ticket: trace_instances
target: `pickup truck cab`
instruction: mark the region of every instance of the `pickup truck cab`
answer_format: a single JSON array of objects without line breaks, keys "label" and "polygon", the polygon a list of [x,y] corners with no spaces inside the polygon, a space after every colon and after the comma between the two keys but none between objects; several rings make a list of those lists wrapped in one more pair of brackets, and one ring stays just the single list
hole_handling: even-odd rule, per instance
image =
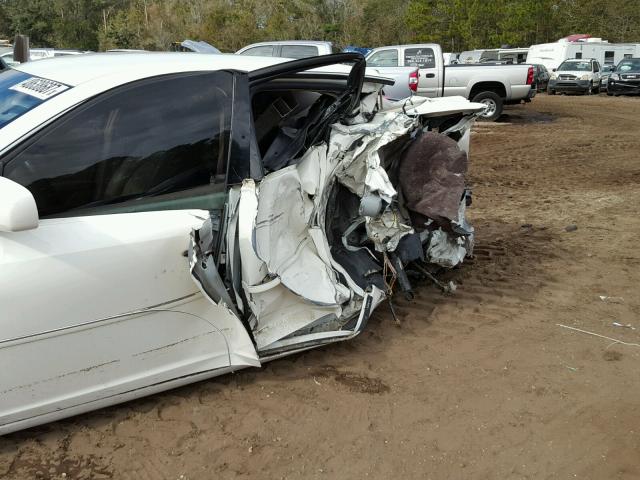
[{"label": "pickup truck cab", "polygon": [[[495,121],[502,113],[504,105],[529,101],[536,93],[533,67],[529,65],[489,65],[485,64],[467,65],[445,65],[441,47],[437,44],[414,44],[379,47],[371,51],[366,58],[367,67],[374,69],[381,75],[395,78],[397,83],[403,72],[407,75],[406,86],[406,97],[413,90],[417,95],[431,97],[462,96],[475,102],[483,103],[487,106],[482,118]],[[417,79],[413,79],[409,76],[414,68],[418,68]]]},{"label": "pickup truck cab", "polygon": [[277,57],[296,59],[305,58],[322,55],[326,55],[339,52],[331,42],[321,41],[314,41],[293,40],[289,41],[275,41],[255,43],[246,46],[236,52],[236,54],[250,56]]}]

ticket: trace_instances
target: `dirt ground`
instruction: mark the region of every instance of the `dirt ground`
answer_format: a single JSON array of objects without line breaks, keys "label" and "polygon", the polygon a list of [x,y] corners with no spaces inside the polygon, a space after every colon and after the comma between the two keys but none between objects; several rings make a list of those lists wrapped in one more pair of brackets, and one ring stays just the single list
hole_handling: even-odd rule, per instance
[{"label": "dirt ground", "polygon": [[0,438],[0,477],[8,479],[263,479],[636,479],[640,478],[640,345],[628,345],[559,326],[565,325],[631,343],[640,344],[640,99],[604,97],[539,97],[530,105],[512,108],[503,122],[478,124],[472,137],[470,182],[475,193],[471,216],[478,235],[474,259],[451,275],[459,287],[454,296],[445,296],[428,284],[420,286],[415,302],[396,300],[401,326],[395,325],[385,304],[376,311],[365,333],[355,340],[273,362],[261,370],[248,370],[122,405]]}]

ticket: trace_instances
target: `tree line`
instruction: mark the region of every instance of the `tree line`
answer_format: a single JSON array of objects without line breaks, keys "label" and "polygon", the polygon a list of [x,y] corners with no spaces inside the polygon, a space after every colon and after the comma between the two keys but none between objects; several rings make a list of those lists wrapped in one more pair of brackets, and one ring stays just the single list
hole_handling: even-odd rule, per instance
[{"label": "tree line", "polygon": [[615,42],[640,42],[640,0],[0,0],[0,38],[12,39],[16,34],[30,35],[31,46],[78,49],[99,51],[114,48],[138,48],[152,50],[167,50],[173,42],[188,38],[206,41],[223,51],[232,52],[245,45],[256,41],[296,39],[330,40],[338,47],[350,45],[373,47],[400,43],[434,42],[442,44],[445,51],[459,51],[477,48],[495,48],[505,45],[522,46],[553,41],[573,33],[586,33]]}]

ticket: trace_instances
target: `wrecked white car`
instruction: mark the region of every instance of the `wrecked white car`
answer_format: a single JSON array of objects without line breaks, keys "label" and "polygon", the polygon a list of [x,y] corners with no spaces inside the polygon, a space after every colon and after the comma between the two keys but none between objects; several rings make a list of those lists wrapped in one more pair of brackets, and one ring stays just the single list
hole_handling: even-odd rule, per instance
[{"label": "wrecked white car", "polygon": [[288,354],[356,336],[364,328],[373,309],[396,289],[411,297],[413,275],[431,276],[437,269],[455,267],[472,251],[473,229],[464,219],[470,197],[464,182],[471,125],[483,106],[455,97],[440,99],[415,98],[389,104],[380,92],[388,80],[367,76],[362,56],[342,54],[291,61],[231,55],[101,54],[28,63],[0,75],[0,365],[0,433],[10,432],[222,374]]}]

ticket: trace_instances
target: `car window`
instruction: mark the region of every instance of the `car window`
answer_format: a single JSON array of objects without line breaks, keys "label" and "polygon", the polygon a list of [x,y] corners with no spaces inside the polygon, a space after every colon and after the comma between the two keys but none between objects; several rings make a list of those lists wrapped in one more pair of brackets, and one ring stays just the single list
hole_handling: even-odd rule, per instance
[{"label": "car window", "polygon": [[41,217],[69,213],[81,215],[83,209],[94,209],[100,206],[139,201],[152,197],[186,191],[214,183],[223,183],[228,158],[233,76],[227,72],[209,72],[156,78],[128,85],[106,94],[58,120],[10,158],[4,169],[5,176],[27,187],[34,195]]},{"label": "car window", "polygon": [[240,53],[241,55],[254,56],[274,56],[274,45],[261,45],[263,46],[258,46],[247,49]]},{"label": "car window", "polygon": [[627,72],[631,71],[636,72],[640,72],[640,59],[630,59],[628,60],[624,60],[620,62],[615,71],[623,72]]},{"label": "car window", "polygon": [[296,59],[311,57],[318,55],[318,48],[314,46],[304,45],[282,45],[281,53],[280,56],[282,57]]},{"label": "car window", "polygon": [[557,71],[583,71],[588,72],[592,71],[591,62],[586,60],[579,62],[572,61],[574,62],[564,62],[558,67]]},{"label": "car window", "polygon": [[375,52],[367,59],[367,65],[373,67],[398,67],[398,53],[397,49],[388,49]]},{"label": "car window", "polygon": [[70,88],[69,86],[50,80],[33,76],[17,70],[6,70],[0,77],[0,129],[25,113],[58,94]]},{"label": "car window", "polygon": [[404,65],[407,66],[422,68],[435,68],[435,55],[432,48],[408,48],[404,50]]},{"label": "car window", "polygon": [[599,64],[598,62],[594,62],[593,65],[593,70],[594,72],[598,72],[600,71]]}]

